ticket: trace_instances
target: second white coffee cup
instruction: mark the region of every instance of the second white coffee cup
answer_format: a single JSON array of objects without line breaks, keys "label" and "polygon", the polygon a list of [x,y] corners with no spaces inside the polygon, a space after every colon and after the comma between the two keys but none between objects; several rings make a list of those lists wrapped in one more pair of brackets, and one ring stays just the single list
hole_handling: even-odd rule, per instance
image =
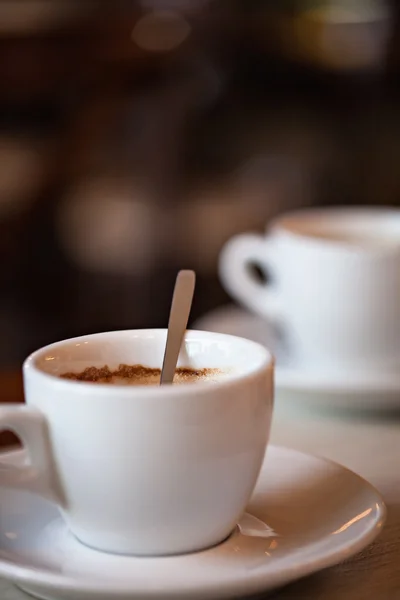
[{"label": "second white coffee cup", "polygon": [[[324,209],[307,209],[285,215],[273,222],[266,235],[244,234],[231,239],[222,251],[220,259],[220,277],[228,292],[247,307],[267,319],[281,324],[285,330],[295,361],[304,368],[352,370],[365,368],[379,370],[396,368],[400,363],[400,211],[380,208],[328,208]],[[261,283],[249,268],[251,264],[258,265],[270,278],[268,285]]]}]

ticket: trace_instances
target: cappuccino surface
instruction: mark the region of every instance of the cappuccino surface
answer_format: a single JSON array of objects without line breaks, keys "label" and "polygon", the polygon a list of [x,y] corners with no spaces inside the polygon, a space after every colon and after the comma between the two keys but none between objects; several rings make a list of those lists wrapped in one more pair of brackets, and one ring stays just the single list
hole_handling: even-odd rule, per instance
[{"label": "cappuccino surface", "polygon": [[[160,385],[161,369],[148,367],[141,365],[132,365],[120,364],[117,369],[111,369],[106,365],[102,367],[97,367],[93,366],[87,367],[81,372],[67,372],[61,375],[60,378],[90,383],[139,386]],[[202,381],[216,381],[224,374],[219,369],[205,368],[196,370],[188,367],[186,368],[176,368],[173,384],[177,384],[194,383]]]}]

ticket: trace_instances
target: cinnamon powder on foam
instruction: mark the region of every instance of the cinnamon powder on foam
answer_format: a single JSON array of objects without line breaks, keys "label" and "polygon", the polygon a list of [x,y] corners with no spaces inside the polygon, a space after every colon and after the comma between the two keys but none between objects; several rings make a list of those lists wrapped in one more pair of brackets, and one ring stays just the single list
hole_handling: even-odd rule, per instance
[{"label": "cinnamon powder on foam", "polygon": [[[161,370],[157,368],[151,368],[140,365],[130,365],[120,364],[117,369],[112,370],[106,365],[100,368],[92,366],[86,368],[80,373],[68,372],[59,376],[62,378],[77,381],[92,383],[97,383],[131,385],[158,385],[160,380]],[[187,383],[193,383],[197,381],[214,380],[222,372],[218,369],[213,369],[207,368],[196,370],[189,368],[179,368],[175,370],[174,383],[178,384]]]}]

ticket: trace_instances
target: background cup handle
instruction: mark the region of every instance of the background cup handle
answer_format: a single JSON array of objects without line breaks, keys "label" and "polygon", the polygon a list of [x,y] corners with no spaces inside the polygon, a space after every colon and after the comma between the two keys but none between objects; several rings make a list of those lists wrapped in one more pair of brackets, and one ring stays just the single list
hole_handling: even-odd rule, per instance
[{"label": "background cup handle", "polygon": [[0,431],[10,430],[19,437],[27,453],[28,464],[17,466],[2,461],[0,456],[0,486],[5,487],[21,489],[36,493],[60,504],[60,495],[57,491],[55,483],[53,464],[51,457],[50,446],[46,419],[41,412],[34,408],[24,405],[17,406],[11,404],[0,406]]},{"label": "background cup handle", "polygon": [[273,251],[272,242],[264,237],[254,234],[243,234],[230,239],[221,252],[219,264],[219,271],[221,280],[226,290],[237,300],[258,314],[276,321],[282,317],[282,311],[279,293],[274,284],[260,282],[254,273],[248,268],[252,264],[257,265],[267,274],[273,274]]}]

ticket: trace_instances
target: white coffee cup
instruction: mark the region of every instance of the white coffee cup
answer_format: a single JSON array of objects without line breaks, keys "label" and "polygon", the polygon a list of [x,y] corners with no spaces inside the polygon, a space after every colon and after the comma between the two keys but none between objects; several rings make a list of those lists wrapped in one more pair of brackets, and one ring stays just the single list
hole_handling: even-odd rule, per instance
[{"label": "white coffee cup", "polygon": [[[220,277],[227,290],[239,301],[263,317],[283,325],[295,361],[304,368],[339,369],[391,369],[400,365],[400,210],[362,207],[358,208],[336,208],[306,209],[284,215],[273,222],[266,236],[247,234],[238,236],[230,240],[222,251],[220,259]],[[271,277],[270,283],[262,284],[249,268],[250,264],[256,264]]]},{"label": "white coffee cup", "polygon": [[90,383],[65,379],[56,376],[71,371],[79,372],[89,366],[117,368],[120,363],[161,367],[167,330],[133,330],[90,335],[56,343],[36,351],[25,361],[23,369],[26,405],[0,406],[0,429],[11,429],[19,435],[28,452],[29,463],[22,468],[3,467],[0,471],[0,485],[25,489],[40,494],[57,503],[72,533],[86,545],[108,552],[141,555],[158,555],[190,552],[217,544],[230,534],[249,501],[261,468],[269,435],[273,402],[273,362],[270,354],[262,346],[240,338],[213,333],[188,331],[179,364],[199,369],[206,367],[218,369],[223,373],[214,381],[199,381],[179,385],[143,386]]}]

